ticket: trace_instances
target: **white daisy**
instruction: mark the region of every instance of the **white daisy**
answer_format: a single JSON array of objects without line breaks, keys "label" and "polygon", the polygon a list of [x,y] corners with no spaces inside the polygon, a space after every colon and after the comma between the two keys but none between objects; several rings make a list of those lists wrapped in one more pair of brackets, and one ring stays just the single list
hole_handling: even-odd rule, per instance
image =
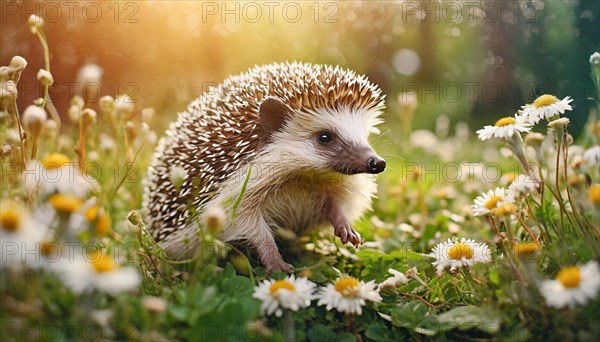
[{"label": "white daisy", "polygon": [[266,280],[256,287],[252,296],[262,301],[261,306],[261,310],[262,314],[272,315],[274,313],[276,317],[281,317],[284,309],[295,311],[309,306],[313,297],[313,293],[316,286],[314,283],[303,277],[296,278],[291,275],[282,280]]},{"label": "white daisy", "polygon": [[529,123],[533,125],[538,123],[541,119],[549,119],[558,114],[563,114],[567,110],[572,110],[570,104],[573,100],[568,97],[568,96],[561,100],[552,95],[544,94],[546,95],[539,96],[532,104],[528,104],[522,107],[521,111],[519,113],[523,115]]},{"label": "white daisy", "polygon": [[530,193],[540,185],[537,180],[531,177],[526,175],[520,174],[515,179],[510,185],[508,189],[509,196],[516,197],[520,195],[526,195]]},{"label": "white daisy", "polygon": [[491,261],[491,254],[486,243],[478,243],[471,239],[462,238],[459,243],[456,237],[445,242],[438,243],[427,256],[437,259],[432,264],[437,267],[437,274],[440,276],[445,269],[450,268],[451,273],[461,267],[469,268],[472,265],[477,262],[486,263]]},{"label": "white daisy", "polygon": [[135,267],[129,266],[122,267],[119,263],[115,262],[115,257],[110,255],[97,252],[88,255],[82,250],[72,250],[75,255],[64,256],[60,258],[60,262],[54,264],[53,269],[59,276],[65,285],[71,289],[76,294],[94,290],[94,289],[114,295],[120,292],[137,289],[140,284],[141,280],[138,270]]},{"label": "white daisy", "polygon": [[47,228],[31,216],[24,206],[19,203],[3,199],[0,203],[0,269],[7,267],[16,267],[20,266],[31,252],[36,250],[43,239],[46,232]]},{"label": "white daisy", "polygon": [[475,198],[474,203],[471,207],[473,212],[475,216],[479,216],[489,214],[494,214],[494,211],[505,203],[510,201],[510,203],[514,202],[514,198],[512,194],[506,191],[506,189],[498,187],[498,188],[489,191]]},{"label": "white daisy", "polygon": [[477,131],[478,136],[480,140],[485,140],[493,138],[507,139],[512,137],[516,133],[527,132],[531,130],[531,125],[526,121],[524,116],[518,115],[514,117],[505,117],[497,121],[493,126],[491,125],[484,126],[484,128]]},{"label": "white daisy", "polygon": [[97,181],[88,175],[82,175],[77,165],[71,163],[68,157],[59,153],[53,153],[44,158],[43,162],[33,161],[28,163],[23,174],[23,180],[29,192],[34,193],[40,191],[43,196],[59,193],[71,195],[81,198],[85,198],[90,192],[96,189],[98,185]]},{"label": "white daisy", "polygon": [[575,266],[563,268],[559,271],[554,280],[545,280],[540,283],[540,291],[545,298],[548,305],[558,308],[562,308],[566,306],[573,308],[578,304],[584,304],[597,296],[600,288],[600,269],[596,261],[591,261],[582,266]]},{"label": "white daisy", "polygon": [[362,315],[362,306],[366,305],[366,301],[380,302],[382,299],[377,290],[377,284],[373,281],[366,283],[351,277],[339,277],[334,284],[328,284],[325,288],[321,288],[317,295],[318,301],[318,305],[326,305],[327,310],[334,308],[340,312]]}]

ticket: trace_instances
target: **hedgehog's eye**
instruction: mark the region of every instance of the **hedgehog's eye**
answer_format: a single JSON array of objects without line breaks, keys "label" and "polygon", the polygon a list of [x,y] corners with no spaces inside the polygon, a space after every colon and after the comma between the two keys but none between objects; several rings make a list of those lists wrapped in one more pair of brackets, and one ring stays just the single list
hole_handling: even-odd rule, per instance
[{"label": "hedgehog's eye", "polygon": [[318,142],[324,145],[326,145],[332,142],[333,138],[333,134],[330,132],[325,131],[318,134],[317,138]]}]

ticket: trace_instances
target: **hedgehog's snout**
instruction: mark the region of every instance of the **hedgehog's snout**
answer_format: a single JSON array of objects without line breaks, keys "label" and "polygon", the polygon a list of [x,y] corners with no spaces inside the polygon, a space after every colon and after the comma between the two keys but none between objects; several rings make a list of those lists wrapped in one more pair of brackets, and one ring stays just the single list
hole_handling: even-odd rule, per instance
[{"label": "hedgehog's snout", "polygon": [[380,173],[384,171],[386,167],[386,161],[380,157],[376,155],[369,158],[367,163],[367,167],[368,173],[372,174],[376,174]]}]

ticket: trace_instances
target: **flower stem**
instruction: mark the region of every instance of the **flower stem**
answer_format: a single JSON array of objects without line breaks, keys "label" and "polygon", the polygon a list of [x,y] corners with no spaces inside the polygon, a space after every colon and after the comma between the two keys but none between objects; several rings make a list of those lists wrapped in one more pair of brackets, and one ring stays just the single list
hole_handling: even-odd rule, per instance
[{"label": "flower stem", "polygon": [[15,118],[18,127],[19,137],[21,152],[23,166],[25,166],[27,161],[25,153],[25,145],[23,139],[23,130],[22,125],[20,119],[18,108],[16,101],[16,97],[13,97],[13,106]]},{"label": "flower stem", "polygon": [[520,216],[521,215],[517,215],[519,214],[515,215],[519,221],[522,225],[523,227],[528,233],[534,241],[538,241],[537,238],[530,229],[525,223]]},{"label": "flower stem", "polygon": [[291,310],[284,310],[283,313],[282,321],[283,327],[283,333],[284,341],[289,342],[295,342],[296,340],[296,333],[295,324],[292,312]]},{"label": "flower stem", "polygon": [[[47,41],[45,36],[42,30],[42,28],[39,28],[36,32],[36,34],[39,39],[43,49],[44,54],[45,68],[46,71],[50,72],[50,60],[49,49]],[[41,108],[45,108],[45,106],[48,100],[49,96],[49,90],[50,84],[44,84],[44,95],[43,100],[41,104]]]}]

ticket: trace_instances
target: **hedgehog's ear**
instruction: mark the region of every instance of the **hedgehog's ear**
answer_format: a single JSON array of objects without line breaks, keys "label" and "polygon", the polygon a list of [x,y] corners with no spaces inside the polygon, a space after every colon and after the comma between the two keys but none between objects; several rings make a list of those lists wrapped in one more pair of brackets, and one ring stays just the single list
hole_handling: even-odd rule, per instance
[{"label": "hedgehog's ear", "polygon": [[266,134],[269,135],[276,131],[281,129],[286,119],[291,113],[291,109],[284,103],[280,100],[274,97],[270,97],[263,100],[259,107],[259,114],[260,122]]}]

